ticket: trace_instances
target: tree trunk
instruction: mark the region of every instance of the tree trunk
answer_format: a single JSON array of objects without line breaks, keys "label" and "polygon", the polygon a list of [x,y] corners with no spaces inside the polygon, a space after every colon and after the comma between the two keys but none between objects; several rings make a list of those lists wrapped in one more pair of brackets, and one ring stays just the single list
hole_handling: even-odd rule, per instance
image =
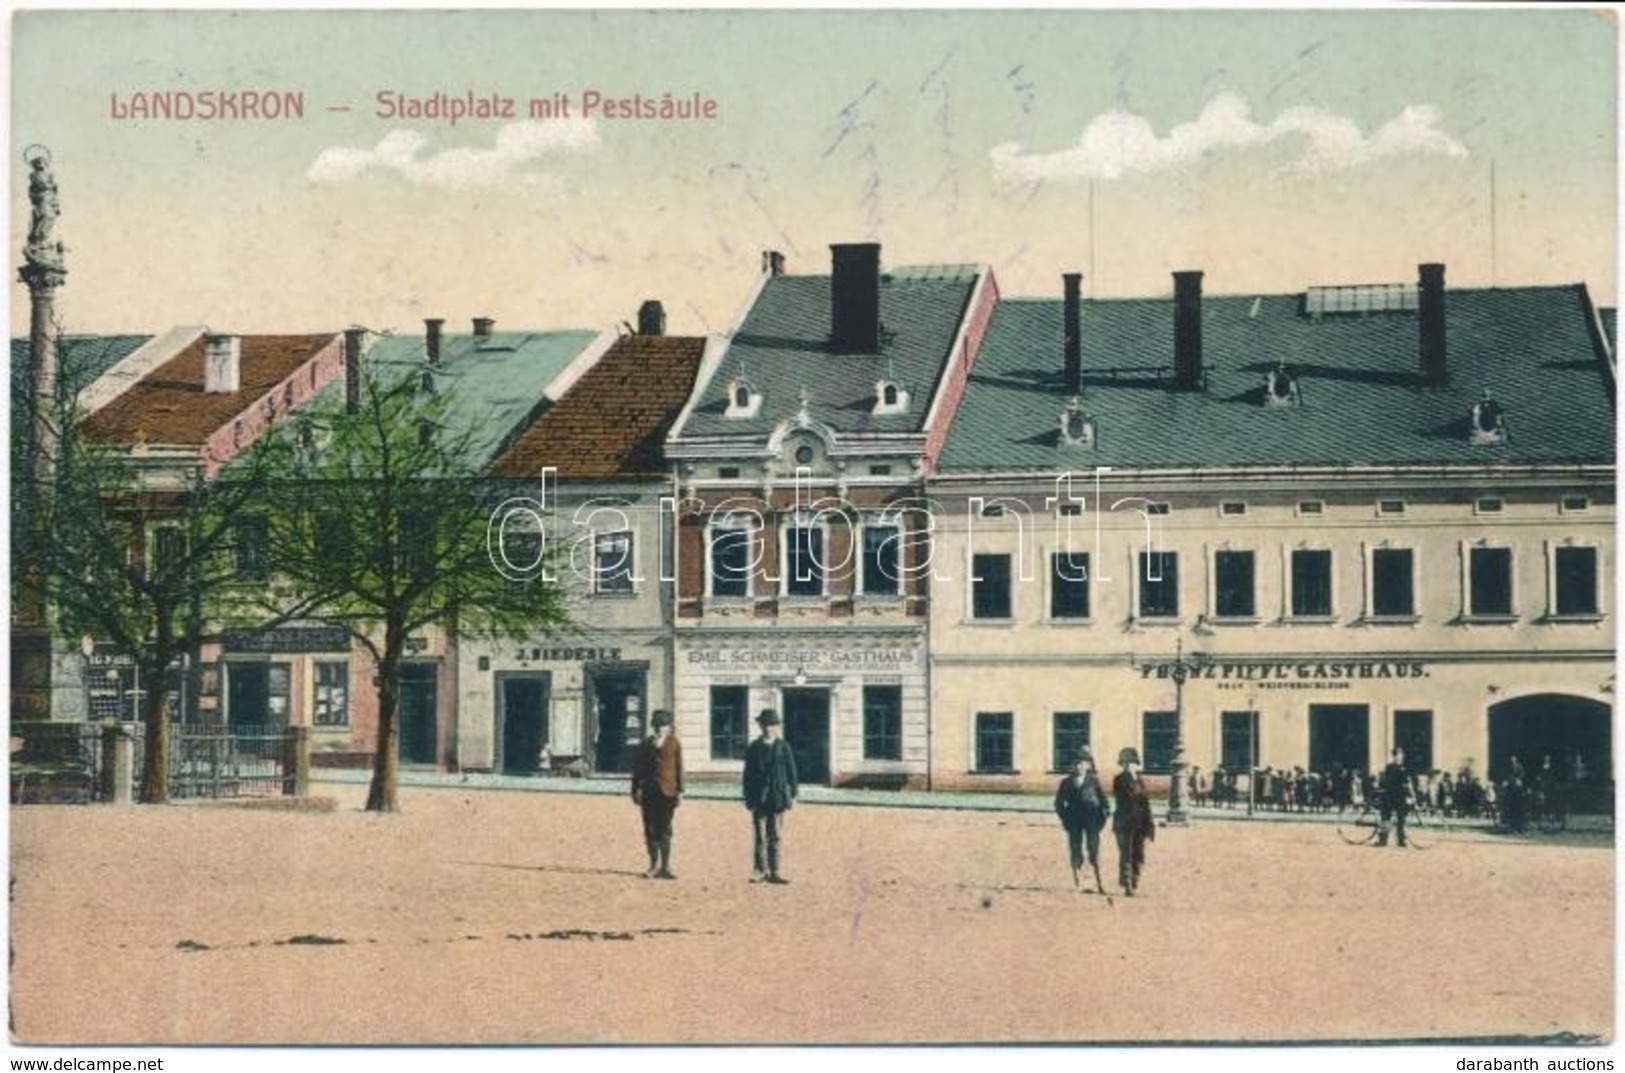
[{"label": "tree trunk", "polygon": [[163,804],[169,801],[168,774],[168,760],[170,752],[170,724],[167,702],[167,660],[156,661],[156,668],[140,668],[140,673],[147,678],[148,686],[144,715],[145,737],[144,773],[140,801],[146,804]]},{"label": "tree trunk", "polygon": [[386,627],[385,648],[378,665],[378,722],[373,776],[365,809],[369,811],[391,812],[398,811],[397,788],[397,747],[401,665],[401,654],[404,648],[404,632],[391,625]]}]

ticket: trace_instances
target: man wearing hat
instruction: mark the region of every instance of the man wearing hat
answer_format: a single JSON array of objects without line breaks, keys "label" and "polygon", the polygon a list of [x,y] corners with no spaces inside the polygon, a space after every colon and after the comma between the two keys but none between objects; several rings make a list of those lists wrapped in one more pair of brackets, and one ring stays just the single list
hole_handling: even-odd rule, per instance
[{"label": "man wearing hat", "polygon": [[1136,749],[1128,747],[1121,750],[1118,761],[1122,769],[1114,779],[1113,794],[1115,800],[1114,833],[1119,852],[1119,882],[1126,896],[1133,896],[1143,867],[1146,841],[1154,839],[1155,824],[1148,797],[1139,773],[1140,759]]},{"label": "man wearing hat", "polygon": [[1099,780],[1091,751],[1085,746],[1077,758],[1072,774],[1062,780],[1056,792],[1054,808],[1068,836],[1070,862],[1075,888],[1081,888],[1080,872],[1085,860],[1085,845],[1087,845],[1087,858],[1094,871],[1096,890],[1105,893],[1099,866],[1100,833],[1110,812],[1110,808]]},{"label": "man wearing hat", "polygon": [[787,883],[780,872],[778,815],[791,808],[798,791],[798,780],[792,749],[779,735],[780,719],[776,712],[766,708],[756,717],[762,734],[747,747],[743,777],[743,798],[753,817],[753,865],[752,882]]},{"label": "man wearing hat", "polygon": [[632,798],[641,808],[649,862],[645,878],[676,879],[670,868],[673,817],[683,791],[683,766],[680,742],[673,732],[673,721],[670,711],[658,709],[651,716],[652,733],[642,744],[634,765],[631,783]]}]

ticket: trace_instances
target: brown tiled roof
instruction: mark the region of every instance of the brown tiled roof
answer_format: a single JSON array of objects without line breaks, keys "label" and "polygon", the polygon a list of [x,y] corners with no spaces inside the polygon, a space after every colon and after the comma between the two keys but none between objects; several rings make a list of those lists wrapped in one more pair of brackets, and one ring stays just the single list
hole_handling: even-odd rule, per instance
[{"label": "brown tiled roof", "polygon": [[334,335],[243,336],[240,348],[238,392],[208,394],[204,392],[204,339],[198,340],[87,419],[81,432],[90,441],[113,444],[142,443],[203,446],[210,436],[246,410],[334,339]]},{"label": "brown tiled roof", "polygon": [[690,396],[706,344],[703,338],[633,335],[619,339],[549,411],[531,425],[495,463],[493,473],[507,477],[539,477],[544,467],[555,467],[560,478],[602,478],[656,475],[665,473],[663,446],[667,432]]}]

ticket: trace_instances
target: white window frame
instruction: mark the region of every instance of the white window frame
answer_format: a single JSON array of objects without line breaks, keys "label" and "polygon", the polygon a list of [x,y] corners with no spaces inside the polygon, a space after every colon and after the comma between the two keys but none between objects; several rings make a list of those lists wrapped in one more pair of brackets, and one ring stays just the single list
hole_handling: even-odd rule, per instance
[{"label": "white window frame", "polygon": [[[1574,493],[1560,496],[1558,501],[1559,513],[1564,515],[1575,514],[1586,514],[1591,513],[1592,499],[1589,495]],[[1579,500],[1579,505],[1571,507],[1565,503],[1570,499]]]},{"label": "white window frame", "polygon": [[[1049,714],[1048,738],[1050,763],[1053,765],[1055,761],[1055,738],[1058,716],[1063,715],[1084,715],[1088,731],[1087,747],[1093,750],[1094,729],[1093,708],[1071,708],[1062,710],[1051,710]],[[1071,765],[1051,767],[1049,774],[1070,773]]]},{"label": "white window frame", "polygon": [[[1375,516],[1379,518],[1396,518],[1408,516],[1410,506],[1406,500],[1399,498],[1377,498],[1375,505]],[[1384,509],[1386,504],[1395,504],[1397,509],[1391,511]]]},{"label": "white window frame", "polygon": [[[1420,570],[1421,558],[1416,547],[1407,543],[1395,543],[1387,540],[1362,543],[1363,574],[1362,595],[1362,619],[1374,623],[1413,624],[1421,619],[1422,593],[1422,580]],[[1407,615],[1379,615],[1374,608],[1375,574],[1374,562],[1375,554],[1380,551],[1404,551],[1410,553],[1412,562],[1411,579],[1411,613]]]},{"label": "white window frame", "polygon": [[[965,560],[964,611],[963,621],[970,625],[1009,624],[1017,621],[1019,609],[1017,601],[1018,586],[1017,565],[1018,556],[1015,552],[992,550],[979,550],[972,546],[967,546]],[[977,617],[975,605],[975,590],[977,582],[974,559],[978,555],[1003,556],[1010,561],[1010,570],[1007,577],[1009,588],[1009,617]]]},{"label": "white window frame", "polygon": [[[755,594],[756,573],[753,553],[758,529],[755,519],[737,514],[730,514],[724,517],[713,516],[706,524],[705,559],[705,591],[707,599],[732,600],[751,599]],[[745,578],[745,592],[741,595],[718,595],[715,590],[714,542],[719,531],[743,531],[747,533],[747,568]]]},{"label": "white window frame", "polygon": [[[1020,720],[1018,712],[1014,708],[974,710],[969,713],[969,755],[967,759],[967,772],[973,775],[998,777],[1019,775],[1021,771],[1018,761],[1020,756]],[[980,715],[1009,715],[1011,729],[1010,768],[1000,771],[983,769],[978,765],[979,737],[979,719]]]},{"label": "white window frame", "polygon": [[[1461,617],[1463,621],[1474,623],[1505,623],[1515,621],[1521,617],[1522,602],[1518,574],[1518,556],[1516,547],[1510,542],[1485,538],[1462,540],[1459,545],[1460,573],[1460,595]],[[1510,555],[1509,571],[1510,609],[1508,613],[1475,613],[1472,608],[1471,577],[1471,554],[1474,549],[1488,549],[1507,550]]]},{"label": "white window frame", "polygon": [[1142,580],[1139,561],[1140,554],[1170,554],[1175,557],[1176,575],[1180,573],[1179,564],[1182,557],[1178,549],[1163,547],[1148,548],[1136,543],[1130,550],[1129,573],[1132,579],[1131,592],[1131,618],[1134,623],[1146,625],[1176,625],[1182,622],[1186,606],[1183,577],[1176,576],[1175,600],[1176,604],[1176,614],[1172,616],[1142,616],[1141,611],[1141,588]]},{"label": "white window frame", "polygon": [[[881,514],[870,514],[862,516],[858,530],[855,534],[858,563],[858,597],[877,600],[902,599],[905,595],[905,573],[902,560],[906,534],[902,518],[898,516],[887,517]],[[898,536],[892,545],[892,563],[895,573],[895,592],[870,592],[867,564],[866,541],[870,528],[891,530]]]},{"label": "white window frame", "polygon": [[[1260,622],[1259,608],[1258,575],[1259,553],[1253,548],[1232,546],[1228,541],[1204,547],[1208,568],[1206,582],[1206,603],[1207,619],[1214,624],[1235,624],[1248,625]],[[1217,555],[1221,553],[1245,553],[1253,556],[1253,614],[1245,616],[1220,615],[1217,609]]]},{"label": "white window frame", "polygon": [[[1506,515],[1506,500],[1500,496],[1475,496],[1473,503],[1473,512],[1475,516],[1501,517]],[[1488,504],[1496,504],[1492,507],[1486,506]]]},{"label": "white window frame", "polygon": [[[817,512],[797,510],[784,514],[778,527],[779,561],[779,596],[792,600],[815,600],[828,598],[831,577],[829,524],[824,512]],[[815,594],[792,594],[790,588],[792,573],[789,552],[791,545],[791,532],[796,529],[816,529],[820,534],[820,553],[823,561],[817,564],[819,572],[819,592]]]},{"label": "white window frame", "polygon": [[[638,552],[635,530],[627,528],[592,530],[592,590],[595,596],[625,597],[637,595],[640,590],[637,556]],[[627,560],[625,565],[627,586],[623,588],[605,588],[602,583],[603,573],[600,569],[599,541],[624,535],[627,542]]]},{"label": "white window frame", "polygon": [[[1295,544],[1284,545],[1282,557],[1282,622],[1322,625],[1336,623],[1339,618],[1339,558],[1334,547],[1324,542],[1301,541]],[[1330,556],[1329,585],[1330,606],[1329,613],[1322,615],[1297,615],[1293,614],[1294,594],[1292,562],[1293,553],[1300,552],[1325,552]]]},{"label": "white window frame", "polygon": [[[1563,538],[1545,541],[1547,619],[1558,622],[1595,622],[1603,620],[1607,616],[1606,599],[1607,587],[1604,583],[1603,549],[1598,542],[1588,539]],[[1557,552],[1563,549],[1590,549],[1595,559],[1595,584],[1594,599],[1596,612],[1560,612],[1557,606]]]},{"label": "white window frame", "polygon": [[[1096,591],[1093,585],[1095,568],[1091,549],[1077,550],[1050,548],[1042,551],[1045,567],[1041,589],[1042,609],[1042,621],[1048,624],[1066,626],[1091,624],[1096,614]],[[1089,560],[1088,572],[1084,581],[1089,611],[1087,615],[1079,617],[1056,617],[1053,612],[1053,603],[1055,584],[1054,558],[1059,555],[1081,555]]]}]

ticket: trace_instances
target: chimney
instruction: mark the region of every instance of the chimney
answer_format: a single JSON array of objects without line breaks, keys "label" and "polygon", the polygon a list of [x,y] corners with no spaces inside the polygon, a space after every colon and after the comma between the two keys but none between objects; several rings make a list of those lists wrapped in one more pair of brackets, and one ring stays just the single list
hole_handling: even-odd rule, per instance
[{"label": "chimney", "polygon": [[762,254],[762,270],[764,274],[776,277],[784,275],[785,267],[785,255],[777,250],[764,250]]},{"label": "chimney", "polygon": [[638,312],[638,335],[664,336],[666,327],[666,317],[662,303],[658,300],[650,299],[642,303]]},{"label": "chimney", "polygon": [[477,338],[485,338],[490,336],[495,322],[493,318],[487,317],[475,317],[472,322],[473,326],[473,335]]},{"label": "chimney", "polygon": [[362,342],[366,329],[358,327],[352,327],[344,331],[345,341],[344,351],[345,363],[345,407],[347,412],[356,413],[360,410],[362,392],[360,363]]},{"label": "chimney", "polygon": [[1442,386],[1448,382],[1445,316],[1445,264],[1427,263],[1419,265],[1418,315],[1420,364],[1423,380],[1429,386]]},{"label": "chimney", "polygon": [[424,323],[426,331],[425,350],[427,363],[431,366],[439,366],[441,359],[441,351],[442,329],[445,322],[443,318],[426,318]]},{"label": "chimney", "polygon": [[1062,276],[1064,293],[1063,322],[1064,392],[1069,396],[1081,395],[1081,326],[1080,322],[1082,273],[1067,273]]},{"label": "chimney", "polygon": [[1174,389],[1180,391],[1198,391],[1202,389],[1202,314],[1201,283],[1203,276],[1202,271],[1181,271],[1173,273],[1175,288],[1174,304]]},{"label": "chimney", "polygon": [[837,352],[875,354],[880,350],[880,245],[876,243],[832,244],[832,345]]},{"label": "chimney", "polygon": [[204,389],[206,393],[233,393],[239,390],[241,337],[219,334],[209,334],[205,340],[205,366]]}]

